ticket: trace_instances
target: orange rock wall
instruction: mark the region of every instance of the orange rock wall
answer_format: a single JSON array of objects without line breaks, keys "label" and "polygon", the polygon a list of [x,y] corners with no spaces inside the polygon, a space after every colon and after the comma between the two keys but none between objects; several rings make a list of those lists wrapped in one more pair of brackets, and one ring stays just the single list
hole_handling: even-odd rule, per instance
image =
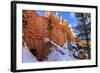
[{"label": "orange rock wall", "polygon": [[[59,19],[58,19],[54,16],[51,14],[51,15],[47,17],[43,16],[39,16],[36,12],[37,11],[27,10],[23,10],[22,15],[23,13],[22,17],[23,15],[23,39],[26,43],[26,45],[27,45],[29,49],[34,50],[35,50],[37,59],[41,61],[47,58],[47,57],[50,52],[49,48],[52,46],[50,44],[46,44],[44,41],[45,36],[46,37],[58,44],[58,45],[63,46],[63,45],[66,40],[70,41],[73,40],[69,37],[73,37],[71,33],[70,29],[67,24],[68,23],[65,23],[61,24]],[[48,28],[48,23],[51,27],[52,25],[52,29],[50,31]]]}]

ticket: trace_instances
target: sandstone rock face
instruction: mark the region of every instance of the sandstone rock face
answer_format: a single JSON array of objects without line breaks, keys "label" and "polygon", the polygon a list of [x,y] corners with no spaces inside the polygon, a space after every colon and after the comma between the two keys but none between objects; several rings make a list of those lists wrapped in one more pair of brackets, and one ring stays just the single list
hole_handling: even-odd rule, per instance
[{"label": "sandstone rock face", "polygon": [[24,20],[23,24],[24,22],[23,30],[23,34],[24,34],[23,38],[26,43],[26,45],[27,45],[29,49],[34,50],[35,50],[35,53],[37,54],[35,54],[38,60],[44,60],[49,53],[49,49],[47,48],[49,48],[48,44],[45,44],[44,39],[46,37],[48,37],[48,32],[47,28],[48,20],[46,18],[38,16],[36,12],[34,11],[29,10],[27,11],[28,10],[25,11],[24,9],[23,14],[23,22]]},{"label": "sandstone rock face", "polygon": [[68,37],[64,37],[64,33],[62,28],[60,24],[59,25],[59,20],[58,20],[54,17],[53,16],[48,19],[52,22],[50,23],[52,27],[53,25],[53,27],[49,34],[49,39],[53,41],[58,44],[58,45],[63,46],[64,42],[65,42],[65,38],[66,38]]},{"label": "sandstone rock face", "polygon": [[53,46],[52,45],[45,43],[44,40],[45,37],[48,38],[56,43],[61,46],[63,46],[64,43],[67,39],[68,41],[70,37],[68,38],[69,33],[68,35],[69,32],[70,34],[70,30],[67,25],[68,24],[61,24],[59,19],[58,19],[51,14],[50,13],[50,17],[47,13],[48,16],[44,17],[46,16],[40,16],[35,12],[37,11],[29,10],[23,10],[22,15],[23,13],[23,39],[28,47],[35,55],[39,61],[41,61],[47,58],[47,57],[50,52],[49,48]]}]

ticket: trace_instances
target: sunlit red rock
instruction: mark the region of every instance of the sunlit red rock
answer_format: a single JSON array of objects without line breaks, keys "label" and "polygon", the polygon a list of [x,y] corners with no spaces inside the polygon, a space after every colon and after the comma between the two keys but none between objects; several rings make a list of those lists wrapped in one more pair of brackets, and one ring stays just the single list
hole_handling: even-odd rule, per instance
[{"label": "sunlit red rock", "polygon": [[23,39],[25,42],[27,46],[33,53],[37,58],[37,59],[41,61],[47,58],[47,57],[50,52],[49,48],[52,47],[51,45],[44,42],[44,38],[48,38],[56,43],[61,46],[63,46],[66,40],[67,41],[72,41],[73,36],[69,27],[68,28],[68,23],[62,21],[62,24],[59,18],[55,16],[53,16],[52,12],[49,12],[49,11],[45,13],[45,16],[40,16],[35,12],[37,11],[27,10],[23,10]]}]

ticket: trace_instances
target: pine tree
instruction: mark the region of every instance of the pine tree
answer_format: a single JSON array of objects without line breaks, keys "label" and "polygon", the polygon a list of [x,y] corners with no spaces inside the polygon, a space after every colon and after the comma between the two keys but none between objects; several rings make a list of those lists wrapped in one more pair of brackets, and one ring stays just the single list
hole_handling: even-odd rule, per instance
[{"label": "pine tree", "polygon": [[79,20],[79,23],[75,28],[78,33],[78,35],[81,39],[82,40],[86,40],[87,44],[86,43],[87,47],[88,53],[90,59],[90,47],[89,43],[91,36],[90,38],[91,32],[91,17],[90,13],[75,13],[75,17]]}]

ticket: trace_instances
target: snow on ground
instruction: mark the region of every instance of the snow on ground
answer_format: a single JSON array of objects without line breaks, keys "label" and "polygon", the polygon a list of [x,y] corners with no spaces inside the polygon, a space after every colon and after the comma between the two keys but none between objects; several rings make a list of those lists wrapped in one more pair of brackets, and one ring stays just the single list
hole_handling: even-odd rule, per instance
[{"label": "snow on ground", "polygon": [[[58,49],[57,51],[58,47],[53,47],[51,48],[51,52],[48,56],[48,59],[44,60],[47,61],[64,61],[73,60],[77,60],[77,59],[73,57],[73,53],[75,53],[73,51],[69,51],[68,47],[67,44],[68,46],[67,42],[66,42],[63,47],[64,49],[63,50],[65,51],[63,55]],[[23,46],[23,59],[22,57],[24,63],[25,62],[37,62],[38,61],[34,55],[32,55],[32,54],[26,46],[26,44],[24,48]]]},{"label": "snow on ground", "polygon": [[54,48],[51,49],[53,49],[51,53],[50,53],[48,57],[48,61],[65,61],[72,60],[76,60],[72,55],[71,57],[71,53],[70,55],[69,50],[65,49],[66,53],[64,55],[62,54]]},{"label": "snow on ground", "polygon": [[30,52],[28,48],[24,47],[23,48],[23,57],[22,58],[23,62],[37,62],[38,61],[35,56],[33,56],[31,52]]},{"label": "snow on ground", "polygon": [[48,57],[48,61],[63,61],[72,60],[76,60],[78,59],[74,58],[72,54],[73,54],[73,52],[68,50],[67,42],[66,42],[63,47],[64,49],[63,50],[65,51],[64,54],[63,54],[55,49],[58,49],[54,47],[53,46],[52,51],[49,55]]},{"label": "snow on ground", "polygon": [[63,61],[64,59],[63,55],[58,51],[54,48],[53,47],[51,52],[48,56],[47,62],[48,61]]}]

